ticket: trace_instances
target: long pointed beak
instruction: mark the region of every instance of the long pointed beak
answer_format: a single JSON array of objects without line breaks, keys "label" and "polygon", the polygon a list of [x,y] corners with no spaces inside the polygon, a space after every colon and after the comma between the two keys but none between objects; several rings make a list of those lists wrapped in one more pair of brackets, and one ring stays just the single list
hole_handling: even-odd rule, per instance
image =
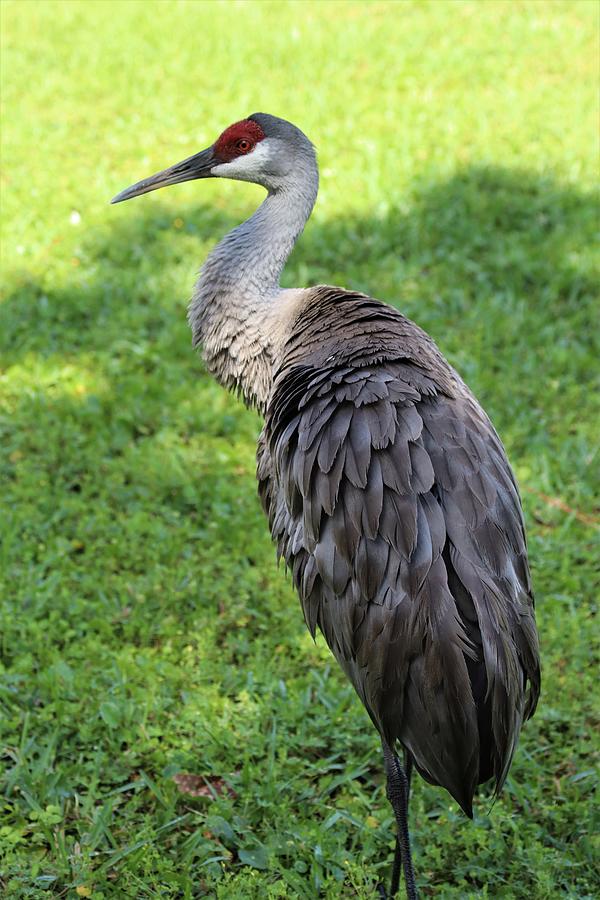
[{"label": "long pointed beak", "polygon": [[202,178],[211,177],[211,168],[219,163],[214,154],[214,146],[206,149],[129,187],[118,194],[111,200],[112,204],[118,203],[172,184]]}]

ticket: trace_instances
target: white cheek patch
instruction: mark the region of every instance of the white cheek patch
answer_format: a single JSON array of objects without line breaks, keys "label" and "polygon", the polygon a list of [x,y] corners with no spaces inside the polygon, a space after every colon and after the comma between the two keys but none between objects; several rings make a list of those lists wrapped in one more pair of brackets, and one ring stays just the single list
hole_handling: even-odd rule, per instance
[{"label": "white cheek patch", "polygon": [[211,168],[211,175],[218,177],[222,177],[240,180],[257,181],[260,175],[265,172],[265,167],[270,159],[270,149],[268,139],[265,139],[256,145],[253,151],[229,162],[219,164]]}]

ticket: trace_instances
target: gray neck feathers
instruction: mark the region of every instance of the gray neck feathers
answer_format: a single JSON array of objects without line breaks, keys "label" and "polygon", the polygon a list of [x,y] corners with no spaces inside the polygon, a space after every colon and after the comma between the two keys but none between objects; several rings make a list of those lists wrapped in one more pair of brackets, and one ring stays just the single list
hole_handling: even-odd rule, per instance
[{"label": "gray neck feathers", "polygon": [[270,390],[273,359],[277,349],[277,341],[281,339],[277,316],[277,303],[280,292],[279,279],[285,263],[313,208],[318,188],[318,171],[315,164],[303,172],[294,172],[295,177],[276,190],[270,191],[263,203],[251,217],[226,235],[209,256],[201,270],[188,311],[188,318],[195,346],[201,344],[207,368],[226,387],[241,393],[246,403],[264,410]]}]

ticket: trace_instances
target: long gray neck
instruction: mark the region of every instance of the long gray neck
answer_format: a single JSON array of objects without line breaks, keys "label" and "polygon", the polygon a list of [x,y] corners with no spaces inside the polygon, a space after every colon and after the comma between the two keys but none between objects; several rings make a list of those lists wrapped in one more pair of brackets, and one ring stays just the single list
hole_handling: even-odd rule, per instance
[{"label": "long gray neck", "polygon": [[318,188],[318,174],[315,165],[314,170],[303,172],[303,178],[268,194],[263,203],[251,217],[228,234],[211,253],[201,270],[188,311],[188,320],[192,329],[194,346],[201,344],[207,368],[225,387],[241,393],[246,403],[264,410],[270,389],[273,360],[277,341],[277,302],[281,291],[279,280],[285,263],[313,208]]}]

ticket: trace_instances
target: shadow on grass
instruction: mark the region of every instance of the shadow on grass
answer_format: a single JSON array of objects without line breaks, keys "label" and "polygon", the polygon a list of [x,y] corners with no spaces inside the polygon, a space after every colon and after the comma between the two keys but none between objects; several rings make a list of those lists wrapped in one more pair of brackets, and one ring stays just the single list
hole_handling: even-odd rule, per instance
[{"label": "shadow on grass", "polygon": [[[229,529],[222,493],[235,505],[226,484],[250,485],[256,421],[205,376],[198,356],[192,350],[183,308],[197,266],[213,242],[238,222],[226,214],[201,206],[182,210],[179,220],[155,198],[137,204],[135,216],[107,206],[107,227],[85,240],[80,261],[67,285],[56,290],[25,280],[4,305],[1,341],[6,364],[54,366],[57,358],[83,367],[102,383],[83,393],[54,393],[47,404],[45,385],[23,392],[10,416],[0,420],[0,435],[9,436],[16,425],[23,431],[18,451],[38,458],[54,482],[70,491],[87,490],[90,501],[98,488],[97,458],[110,468],[114,461],[123,479],[114,495],[114,515],[127,517],[132,505],[165,504],[186,515],[219,521],[223,540],[239,553],[239,535]],[[595,198],[527,173],[493,168],[471,168],[440,183],[417,185],[404,210],[392,208],[384,215],[367,218],[352,216],[309,223],[286,271],[285,284],[335,282],[391,300],[430,332],[477,392],[516,454],[546,439],[557,401],[583,417],[593,370],[593,309],[595,286],[587,251],[597,219]],[[200,458],[197,440],[203,435],[213,444]],[[546,389],[551,381],[559,383],[555,396]]]},{"label": "shadow on grass", "polygon": [[[284,283],[331,282],[366,291],[396,304],[426,325],[440,317],[460,331],[464,313],[480,317],[491,297],[503,306],[504,320],[493,321],[498,343],[502,343],[503,323],[510,334],[510,316],[524,303],[529,313],[554,322],[559,317],[580,314],[587,299],[592,300],[596,286],[584,256],[597,222],[597,199],[591,194],[580,193],[528,172],[476,166],[458,173],[445,182],[417,185],[404,210],[392,208],[385,215],[370,217],[347,216],[309,223],[288,266]],[[193,273],[211,245],[239,221],[204,206],[183,209],[179,220],[156,199],[139,203],[136,216],[120,216],[121,208],[107,208],[107,227],[99,234],[90,234],[84,242],[83,255],[70,283],[54,291],[23,277],[23,282],[4,304],[3,352],[12,363],[29,350],[42,355],[96,351],[110,355],[115,334],[132,340],[149,339],[165,329],[180,329],[183,316],[174,310],[174,296],[180,311],[191,291]],[[165,274],[182,265],[184,279],[165,279]],[[168,301],[159,288],[168,285]],[[536,346],[536,334],[530,334],[531,346]]]}]

